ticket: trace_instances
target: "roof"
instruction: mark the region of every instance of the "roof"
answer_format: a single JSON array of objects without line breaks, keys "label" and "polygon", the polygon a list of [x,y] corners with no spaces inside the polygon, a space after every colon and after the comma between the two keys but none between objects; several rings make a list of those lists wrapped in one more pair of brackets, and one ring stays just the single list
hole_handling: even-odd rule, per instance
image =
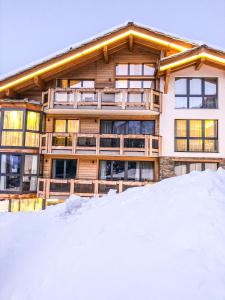
[{"label": "roof", "polygon": [[80,61],[92,53],[96,53],[105,47],[109,47],[114,43],[130,37],[131,35],[138,39],[146,40],[148,42],[159,46],[163,49],[171,49],[176,53],[160,60],[160,64],[163,69],[160,71],[164,71],[165,65],[169,65],[176,60],[181,60],[188,55],[199,52],[213,52],[213,56],[219,56],[223,65],[225,56],[224,52],[205,45],[201,45],[193,41],[189,41],[172,34],[162,32],[157,29],[137,23],[131,22],[127,22],[117,26],[96,35],[90,38],[74,44],[49,56],[28,65],[15,71],[5,75],[0,78],[0,91],[1,93],[10,88],[20,89],[21,87],[32,84],[35,78],[40,79],[48,80],[48,75],[51,72],[56,72],[58,69],[80,60]]}]

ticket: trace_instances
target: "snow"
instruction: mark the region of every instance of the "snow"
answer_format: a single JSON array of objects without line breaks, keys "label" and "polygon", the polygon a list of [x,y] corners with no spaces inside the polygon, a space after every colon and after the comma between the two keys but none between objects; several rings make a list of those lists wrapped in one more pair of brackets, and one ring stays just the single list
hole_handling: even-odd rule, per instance
[{"label": "snow", "polygon": [[101,198],[83,199],[75,196],[71,197],[65,203],[50,207],[45,211],[33,213],[1,213],[0,218],[0,300],[101,300],[201,300],[225,300],[225,171],[220,169],[216,171],[194,172],[190,174],[165,180],[153,185],[130,189],[118,195],[112,192]]}]

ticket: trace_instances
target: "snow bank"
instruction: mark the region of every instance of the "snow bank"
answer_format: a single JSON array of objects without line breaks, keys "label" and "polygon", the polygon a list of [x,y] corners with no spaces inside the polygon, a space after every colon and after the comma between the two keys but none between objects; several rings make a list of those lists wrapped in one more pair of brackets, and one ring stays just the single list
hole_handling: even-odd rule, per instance
[{"label": "snow bank", "polygon": [[133,188],[121,194],[110,194],[102,198],[94,198],[90,200],[84,200],[78,197],[72,197],[64,204],[60,204],[39,213],[20,213],[16,214],[4,213],[0,214],[0,300],[129,300],[225,300],[225,171],[220,169],[216,172],[209,171],[201,172],[193,172],[189,175],[168,179],[152,186]]}]

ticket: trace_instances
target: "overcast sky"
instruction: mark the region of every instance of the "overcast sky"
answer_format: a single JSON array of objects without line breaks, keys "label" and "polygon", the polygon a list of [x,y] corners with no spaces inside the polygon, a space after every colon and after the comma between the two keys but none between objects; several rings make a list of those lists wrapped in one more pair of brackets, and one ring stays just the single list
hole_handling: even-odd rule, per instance
[{"label": "overcast sky", "polygon": [[135,0],[93,0],[21,0],[0,0],[0,73],[1,75],[23,66],[83,39],[87,38],[111,27],[125,22],[129,20],[134,21],[148,25],[170,33],[175,33],[180,36],[195,40],[202,41],[220,48],[225,49],[225,0]]}]

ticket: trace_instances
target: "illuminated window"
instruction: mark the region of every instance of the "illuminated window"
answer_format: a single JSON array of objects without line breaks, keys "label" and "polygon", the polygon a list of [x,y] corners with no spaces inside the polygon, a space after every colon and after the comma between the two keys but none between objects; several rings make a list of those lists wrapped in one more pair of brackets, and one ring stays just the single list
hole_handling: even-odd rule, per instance
[{"label": "illuminated window", "polygon": [[197,109],[204,108],[208,109],[211,108],[218,108],[217,82],[217,78],[175,78],[175,108],[199,108]]},{"label": "illuminated window", "polygon": [[218,139],[217,120],[175,120],[175,151],[179,151],[202,152],[218,152]]},{"label": "illuminated window", "polygon": [[22,111],[13,111],[15,110],[7,111],[8,110],[4,111],[4,116],[3,129],[13,129],[18,130],[23,129],[23,120],[24,112]]},{"label": "illuminated window", "polygon": [[40,113],[32,111],[28,111],[27,114],[27,130],[38,131],[39,131],[40,123]]},{"label": "illuminated window", "polygon": [[[55,122],[54,132],[61,133],[78,133],[79,131],[79,120],[62,120],[56,119]],[[63,134],[61,135],[53,136],[52,145],[55,146],[72,146],[72,135],[63,135]]]},{"label": "illuminated window", "polygon": [[3,126],[1,138],[1,146],[8,147],[23,147],[21,146],[30,147],[39,147],[39,142],[40,120],[40,112],[21,110],[22,111],[7,110],[3,110]]}]

